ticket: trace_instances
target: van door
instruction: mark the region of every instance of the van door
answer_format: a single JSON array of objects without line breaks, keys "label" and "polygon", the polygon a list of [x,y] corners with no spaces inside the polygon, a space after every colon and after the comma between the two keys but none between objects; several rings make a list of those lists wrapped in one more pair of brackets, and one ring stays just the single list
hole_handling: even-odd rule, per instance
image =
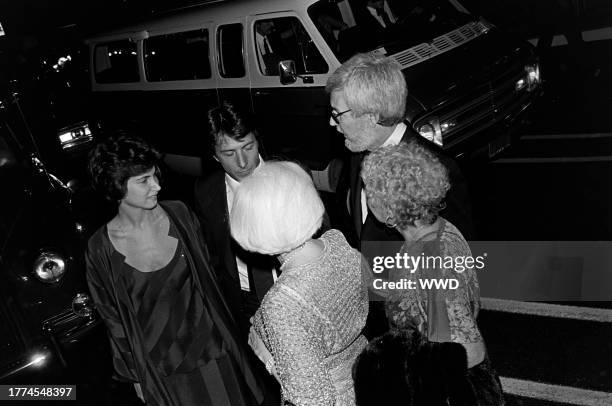
[{"label": "van door", "polygon": [[[310,21],[305,21],[292,11],[265,15],[250,16],[248,22],[248,44],[249,56],[248,60],[253,108],[257,118],[262,138],[268,151],[281,156],[299,160],[314,169],[323,169],[332,157],[337,156],[342,149],[342,140],[329,125],[328,107],[329,101],[324,89],[327,78],[337,65],[322,38]],[[278,63],[282,60],[293,60],[300,76],[294,84],[281,85],[278,73]]]},{"label": "van door", "polygon": [[220,102],[226,101],[230,102],[241,111],[252,112],[252,105],[250,95],[250,82],[248,73],[249,67],[246,62],[247,58],[247,51],[245,46],[246,28],[246,18],[242,18],[231,21],[224,22],[216,26],[216,62],[218,73],[218,79],[217,84]]}]

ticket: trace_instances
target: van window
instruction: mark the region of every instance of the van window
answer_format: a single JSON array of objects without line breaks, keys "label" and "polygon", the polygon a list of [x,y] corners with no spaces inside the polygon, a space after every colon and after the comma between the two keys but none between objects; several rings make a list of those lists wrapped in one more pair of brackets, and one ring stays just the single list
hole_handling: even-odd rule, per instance
[{"label": "van window", "polygon": [[319,52],[315,44],[299,20],[294,17],[282,17],[272,19],[258,20],[255,24],[255,44],[260,70],[264,75],[271,76],[278,74],[278,63],[282,60],[290,59],[295,61],[297,74],[316,74],[327,73],[329,69],[327,64]]},{"label": "van window", "polygon": [[139,82],[139,77],[137,54],[137,47],[135,42],[126,39],[95,45],[94,53],[95,78],[98,83],[116,83]]},{"label": "van window", "polygon": [[227,78],[239,78],[245,76],[245,70],[243,52],[243,26],[239,23],[220,26],[218,30],[218,46],[220,58],[219,59],[219,70],[222,77]]},{"label": "van window", "polygon": [[207,29],[199,29],[190,31],[153,36],[144,41],[144,55],[146,80],[150,82],[206,79],[211,77],[211,71],[209,57],[209,35]]}]

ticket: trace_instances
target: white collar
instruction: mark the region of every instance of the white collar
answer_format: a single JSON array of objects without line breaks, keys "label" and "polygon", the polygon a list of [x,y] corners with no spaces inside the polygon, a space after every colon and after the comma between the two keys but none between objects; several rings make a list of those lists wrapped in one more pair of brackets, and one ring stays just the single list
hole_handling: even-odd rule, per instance
[{"label": "white collar", "polygon": [[398,145],[401,141],[404,134],[407,128],[406,124],[403,122],[399,122],[401,123],[397,124],[394,130],[381,146],[382,147]]}]

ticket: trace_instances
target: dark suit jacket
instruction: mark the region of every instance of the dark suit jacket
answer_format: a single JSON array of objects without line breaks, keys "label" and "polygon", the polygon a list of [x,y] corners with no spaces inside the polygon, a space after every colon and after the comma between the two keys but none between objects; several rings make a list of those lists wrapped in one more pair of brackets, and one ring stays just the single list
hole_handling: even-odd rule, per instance
[{"label": "dark suit jacket", "polygon": [[211,255],[211,262],[221,283],[221,288],[233,314],[239,320],[239,324],[244,328],[249,326],[248,317],[251,315],[243,314],[242,296],[236,259],[236,254],[247,264],[249,271],[249,280],[251,291],[260,302],[273,284],[272,270],[277,262],[274,257],[248,252],[243,249],[232,239],[230,229],[225,178],[225,171],[218,170],[206,177],[198,178],[194,187],[195,209],[201,223],[204,236]]},{"label": "dark suit jacket", "polygon": [[[371,265],[372,256],[391,256],[398,252],[404,240],[402,235],[395,229],[389,227],[378,221],[368,209],[368,215],[364,224],[362,224],[361,194],[362,186],[360,175],[361,165],[366,153],[352,155],[349,170],[349,201],[355,236],[357,241],[356,245]],[[456,226],[468,240],[473,234],[473,228],[471,216],[471,209],[466,182],[456,162],[450,157],[437,145],[424,139],[408,125],[401,142],[418,142],[433,152],[448,169],[451,187],[446,196],[446,208],[439,214]],[[369,340],[386,332],[388,328],[383,301],[370,301],[369,313],[363,333]]]},{"label": "dark suit jacket", "polygon": [[[466,182],[455,160],[447,155],[439,146],[426,140],[416,133],[411,127],[407,125],[407,129],[402,138],[402,142],[418,142],[433,152],[448,169],[451,187],[446,196],[446,208],[440,212],[440,215],[457,227],[468,241],[474,234],[471,212],[471,206]],[[360,176],[361,164],[366,153],[362,153],[351,156],[349,178],[350,176],[350,191],[349,200],[351,207],[351,214],[356,235],[359,241],[403,241],[401,234],[394,229],[387,227],[376,219],[372,213],[368,214],[365,224],[362,225],[361,194],[362,184]]]}]

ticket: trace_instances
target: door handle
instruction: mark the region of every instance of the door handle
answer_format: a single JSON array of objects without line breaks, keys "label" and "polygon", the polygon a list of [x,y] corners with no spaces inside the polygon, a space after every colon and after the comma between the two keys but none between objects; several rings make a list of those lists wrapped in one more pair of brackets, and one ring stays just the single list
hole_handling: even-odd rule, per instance
[{"label": "door handle", "polygon": [[258,90],[254,92],[255,96],[267,96],[271,94],[271,92],[269,91]]}]

